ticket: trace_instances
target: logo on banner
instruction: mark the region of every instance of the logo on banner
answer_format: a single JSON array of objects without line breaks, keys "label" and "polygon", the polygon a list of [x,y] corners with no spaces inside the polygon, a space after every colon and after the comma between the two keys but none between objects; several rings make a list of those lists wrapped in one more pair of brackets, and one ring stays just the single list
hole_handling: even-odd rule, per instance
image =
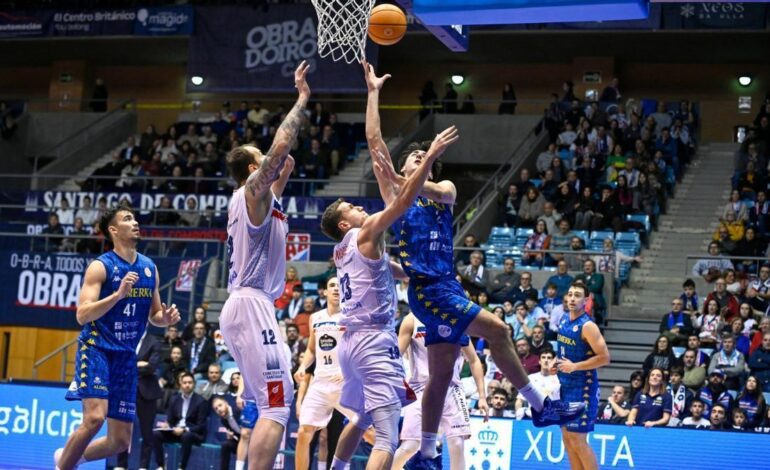
[{"label": "logo on banner", "polygon": [[201,259],[195,259],[193,260],[182,260],[180,263],[175,287],[176,291],[185,292],[191,292],[199,269],[201,264]]},{"label": "logo on banner", "polygon": [[511,445],[506,444],[512,442],[513,432],[513,421],[508,419],[491,419],[485,424],[482,419],[475,418],[471,420],[471,437],[467,442],[465,447],[466,467],[470,469],[487,469],[510,468],[511,458]]},{"label": "logo on banner", "polygon": [[744,19],[744,15],[746,8],[743,2],[718,2],[714,3],[699,3],[698,6],[688,3],[685,4],[680,7],[680,15],[685,18],[697,17],[698,19],[705,20],[717,19],[722,20],[733,20]]},{"label": "logo on banner", "polygon": [[[287,77],[292,75],[297,64],[303,60],[310,60],[317,53],[317,37],[316,28],[312,17],[307,17],[303,20],[290,20],[257,26],[248,31],[245,39],[247,47],[245,51],[245,68],[248,70],[263,66],[270,66],[278,64],[286,65],[281,68],[281,74]],[[312,69],[315,62],[310,62]]]},{"label": "logo on banner", "polygon": [[286,251],[286,261],[310,261],[310,249],[311,235],[308,233],[289,233],[287,236]]}]

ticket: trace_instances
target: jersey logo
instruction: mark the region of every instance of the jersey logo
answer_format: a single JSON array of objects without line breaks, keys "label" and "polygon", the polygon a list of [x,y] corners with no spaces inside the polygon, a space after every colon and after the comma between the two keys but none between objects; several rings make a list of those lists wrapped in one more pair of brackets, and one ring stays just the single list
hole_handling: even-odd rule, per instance
[{"label": "jersey logo", "polygon": [[288,217],[280,211],[277,209],[273,209],[271,216],[278,219],[282,221],[287,221]]},{"label": "jersey logo", "polygon": [[334,349],[337,345],[337,341],[334,337],[324,334],[318,340],[318,346],[321,350],[326,351],[330,351]]},{"label": "jersey logo", "polygon": [[448,338],[452,333],[452,328],[446,325],[439,325],[438,328],[438,335],[444,338]]},{"label": "jersey logo", "polygon": [[151,277],[152,276],[151,271],[149,268],[150,267],[145,267],[144,270],[144,272],[147,277]]},{"label": "jersey logo", "polygon": [[121,280],[122,279],[118,276],[114,276],[112,280],[112,282],[120,282]]},{"label": "jersey logo", "polygon": [[268,390],[268,400],[270,408],[277,407],[284,407],[285,403],[283,385],[282,381],[271,381],[266,383]]}]

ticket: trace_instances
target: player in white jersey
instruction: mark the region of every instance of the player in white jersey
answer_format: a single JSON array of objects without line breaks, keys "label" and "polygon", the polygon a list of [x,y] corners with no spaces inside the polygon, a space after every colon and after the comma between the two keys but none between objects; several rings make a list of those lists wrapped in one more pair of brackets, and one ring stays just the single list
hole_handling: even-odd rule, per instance
[{"label": "player in white jersey", "polygon": [[[341,316],[339,288],[339,281],[335,276],[328,280],[326,285],[327,299],[327,309],[321,310],[313,314],[310,319],[310,336],[303,360],[294,376],[296,382],[300,383],[305,377],[305,370],[315,362],[313,378],[303,399],[297,406],[300,410],[299,419],[299,427],[295,451],[295,470],[308,470],[310,461],[309,448],[314,435],[320,429],[326,428],[335,408],[351,420],[356,415],[340,405],[343,379],[338,357],[338,350],[345,327],[339,324]],[[319,469],[327,464],[319,460]]]},{"label": "player in white jersey", "polygon": [[[456,128],[452,127],[437,135],[420,168],[403,186],[397,197],[380,212],[370,215],[362,209],[340,199],[331,204],[324,212],[321,226],[325,234],[338,242],[334,250],[334,259],[340,284],[342,315],[340,322],[346,328],[339,353],[344,382],[340,403],[358,414],[357,422],[346,427],[338,443],[332,468],[342,470],[352,456],[365,430],[373,423],[376,435],[372,453],[366,469],[389,469],[398,443],[398,423],[402,404],[414,400],[415,396],[404,380],[404,372],[394,328],[394,314],[396,310],[395,284],[392,269],[404,275],[396,263],[391,263],[385,251],[384,232],[410,207],[430,172],[431,166],[447,147],[458,139]],[[380,155],[372,155],[376,170],[384,163]]]},{"label": "player in white jersey", "polygon": [[225,158],[229,172],[238,185],[228,208],[227,246],[229,257],[228,297],[220,316],[220,326],[229,351],[234,357],[245,382],[244,399],[255,399],[259,409],[259,418],[253,432],[255,438],[250,440],[248,456],[249,469],[269,469],[273,467],[289,416],[293,395],[293,383],[273,305],[283,290],[285,269],[285,247],[288,224],[278,199],[282,193],[294,165],[293,159],[288,155],[304,117],[303,113],[311,92],[305,79],[309,66],[303,61],[295,72],[295,85],[299,93],[298,101],[289,112],[276,133],[271,147],[264,157],[256,147],[245,145],[231,150]]},{"label": "player in white jersey", "polygon": [[[407,462],[420,449],[422,413],[422,393],[428,380],[428,355],[425,341],[426,327],[413,313],[409,313],[402,322],[399,331],[398,340],[401,353],[408,356],[410,367],[409,385],[417,394],[417,400],[403,409],[404,417],[401,434],[401,443],[395,455],[392,470],[401,470]],[[464,360],[468,361],[479,396],[479,408],[485,417],[488,413],[483,367],[473,346],[469,344],[461,349],[461,354],[455,362],[454,375],[445,401],[439,430],[447,440],[450,456],[451,470],[465,470],[464,449],[464,440],[471,436],[470,417],[460,376]]]}]

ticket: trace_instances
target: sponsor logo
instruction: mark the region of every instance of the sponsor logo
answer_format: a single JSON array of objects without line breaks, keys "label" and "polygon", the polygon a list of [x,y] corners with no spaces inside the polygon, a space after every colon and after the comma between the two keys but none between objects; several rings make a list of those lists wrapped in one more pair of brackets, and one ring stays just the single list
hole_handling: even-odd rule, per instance
[{"label": "sponsor logo", "polygon": [[477,439],[481,445],[495,445],[499,438],[499,434],[491,429],[487,428],[488,429],[483,429],[477,433]]},{"label": "sponsor logo", "polygon": [[144,270],[145,275],[148,277],[152,277],[152,274],[150,269],[148,268],[150,267],[145,267]]},{"label": "sponsor logo", "polygon": [[438,335],[444,338],[448,338],[452,333],[452,328],[446,325],[439,325],[438,328]]},{"label": "sponsor logo", "polygon": [[321,350],[326,351],[330,351],[334,349],[337,345],[337,341],[334,337],[324,334],[319,338],[318,342],[318,346]]},{"label": "sponsor logo", "polygon": [[285,407],[285,401],[283,385],[283,381],[267,381],[268,395],[268,405],[270,408],[277,407]]},{"label": "sponsor logo", "polygon": [[574,325],[576,326],[573,326],[572,330],[573,332],[577,332],[579,328],[578,325]]},{"label": "sponsor logo", "polygon": [[77,381],[73,380],[70,384],[68,391],[72,392],[76,392],[78,390],[78,386]]},{"label": "sponsor logo", "polygon": [[101,384],[101,380],[98,376],[94,378],[94,384],[98,385]]}]

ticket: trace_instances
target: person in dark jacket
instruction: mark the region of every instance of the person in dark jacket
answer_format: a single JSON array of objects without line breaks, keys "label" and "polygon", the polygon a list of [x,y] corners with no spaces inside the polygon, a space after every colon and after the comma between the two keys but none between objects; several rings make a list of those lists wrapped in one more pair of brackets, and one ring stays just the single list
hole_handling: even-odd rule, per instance
[{"label": "person in dark jacket", "polygon": [[516,95],[513,87],[510,82],[505,84],[502,94],[502,101],[498,109],[498,114],[515,114],[516,106]]},{"label": "person in dark jacket", "polygon": [[668,379],[668,375],[671,369],[678,362],[672,350],[671,344],[669,340],[665,335],[661,335],[657,339],[652,351],[646,358],[643,364],[643,370],[646,376],[652,369],[657,368],[664,371],[664,378]]},{"label": "person in dark jacket", "polygon": [[759,381],[761,389],[765,392],[770,392],[770,333],[765,332],[762,337],[762,343],[760,347],[754,351],[749,358],[748,365],[752,375]]},{"label": "person in dark jacket", "polygon": [[193,339],[185,346],[185,355],[192,373],[201,376],[198,378],[205,378],[208,372],[208,366],[212,363],[216,361],[216,350],[214,340],[206,336],[206,325],[202,322],[196,322],[193,329]]},{"label": "person in dark jacket", "polygon": [[209,405],[207,401],[194,392],[195,380],[192,374],[188,372],[182,374],[180,381],[180,392],[171,398],[166,411],[167,419],[167,429],[153,431],[153,444],[156,460],[159,467],[164,467],[164,456],[163,443],[181,443],[182,455],[179,468],[185,469],[189,460],[193,445],[202,444],[207,432],[207,423],[209,412]]},{"label": "person in dark jacket", "polygon": [[659,331],[662,335],[667,337],[671,343],[676,345],[685,346],[689,337],[694,332],[690,315],[683,311],[684,303],[680,298],[675,298],[672,302],[672,310],[668,313],[663,315],[660,322]]},{"label": "person in dark jacket", "polygon": [[737,270],[746,273],[752,273],[756,274],[758,271],[758,260],[744,260],[739,257],[763,257],[768,243],[762,241],[757,235],[756,228],[749,226],[745,231],[743,238],[737,242],[731,254],[739,258],[733,260],[733,264]]},{"label": "person in dark jacket", "polygon": [[[162,341],[156,336],[145,332],[144,336],[140,341],[137,351],[137,364],[138,374],[136,404],[136,413],[142,438],[141,449],[140,468],[148,468],[152,449],[153,435],[152,431],[156,412],[156,401],[162,397],[163,393],[160,387],[157,372],[161,362]],[[117,456],[117,467],[128,468],[128,449]]]}]

